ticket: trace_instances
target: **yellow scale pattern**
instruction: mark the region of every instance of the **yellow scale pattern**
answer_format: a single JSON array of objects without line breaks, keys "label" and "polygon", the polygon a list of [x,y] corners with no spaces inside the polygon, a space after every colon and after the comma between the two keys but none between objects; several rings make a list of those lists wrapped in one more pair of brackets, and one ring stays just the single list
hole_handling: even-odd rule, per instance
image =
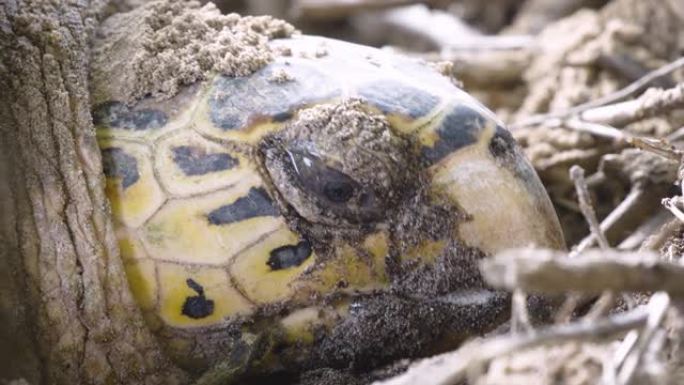
[{"label": "yellow scale pattern", "polygon": [[[233,317],[253,313],[255,306],[288,299],[294,289],[292,282],[315,261],[315,255],[310,256],[302,265],[272,272],[266,263],[271,250],[282,246],[296,244],[302,239],[287,228],[281,216],[259,216],[221,225],[211,225],[206,218],[211,211],[234,202],[247,194],[251,188],[263,186],[261,179],[246,151],[229,150],[225,136],[211,137],[201,126],[207,122],[205,110],[187,102],[188,110],[170,111],[175,117],[160,129],[140,132],[127,127],[98,127],[98,141],[103,150],[117,148],[135,159],[137,168],[137,182],[125,187],[120,176],[108,176],[106,191],[111,203],[122,257],[131,289],[142,309],[160,319],[168,326],[181,328],[210,326],[227,322]],[[208,153],[229,152],[236,166],[200,175],[186,175],[174,162],[172,149],[179,146],[190,146]],[[190,317],[181,311],[188,298],[197,297],[199,293],[188,284],[189,278],[201,286],[203,298],[211,302],[211,313],[201,317]],[[278,124],[265,124],[231,139],[240,141],[245,148],[266,133],[279,128]]]},{"label": "yellow scale pattern", "polygon": [[[321,294],[334,291],[356,292],[377,289],[389,284],[384,262],[389,249],[388,234],[381,232],[369,235],[358,250],[350,246],[338,247],[334,258],[317,265],[314,253],[301,265],[281,270],[271,270],[267,263],[271,251],[281,246],[298,244],[300,236],[289,230],[283,216],[259,216],[221,225],[212,225],[207,220],[208,213],[247,195],[251,188],[263,187],[263,182],[246,149],[266,134],[280,129],[282,123],[262,122],[244,130],[225,132],[211,125],[207,109],[207,90],[200,89],[195,97],[200,103],[190,105],[187,110],[173,112],[175,117],[165,126],[152,132],[131,134],[130,130],[105,127],[97,131],[102,149],[119,147],[137,160],[139,179],[135,184],[124,188],[120,177],[107,178],[107,189],[118,230],[121,250],[131,288],[142,309],[161,319],[168,326],[184,328],[209,326],[229,322],[233,317],[250,315],[257,306],[287,300],[304,305],[280,322],[293,339],[296,335],[308,341],[314,323],[327,323],[344,312],[344,303],[331,310],[308,305]],[[208,153],[228,152],[238,164],[234,167],[201,175],[185,175],[174,162],[172,147],[192,146]],[[398,115],[388,116],[394,127],[403,134],[417,133],[423,145],[432,145],[435,137],[434,129],[445,104],[427,115],[414,120]],[[200,295],[188,282],[189,278],[201,286],[203,298],[211,302],[211,312],[201,317],[190,317],[182,312],[187,299]],[[444,247],[444,243],[427,241],[408,252],[404,259],[427,253],[436,258]]]}]

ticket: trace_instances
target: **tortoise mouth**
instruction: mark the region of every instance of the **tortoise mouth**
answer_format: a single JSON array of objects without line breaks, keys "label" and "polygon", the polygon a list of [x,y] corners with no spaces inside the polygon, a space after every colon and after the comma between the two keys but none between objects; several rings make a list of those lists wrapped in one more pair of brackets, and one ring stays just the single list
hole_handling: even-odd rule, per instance
[{"label": "tortoise mouth", "polygon": [[[528,246],[533,245],[558,249],[564,248],[563,235],[554,209],[544,187],[531,166],[508,133],[500,127],[492,127],[474,144],[451,154],[430,168],[431,183],[449,199],[459,204],[463,211],[469,214],[470,220],[459,225],[458,237],[469,245],[477,247],[490,254],[494,254],[503,249]],[[500,133],[506,132],[507,137]]]},{"label": "tortoise mouth", "polygon": [[283,367],[294,368],[330,367],[337,368],[352,368],[362,370],[380,366],[404,358],[417,358],[444,352],[455,348],[465,340],[491,331],[508,317],[510,308],[509,294],[481,288],[477,289],[458,290],[435,297],[407,297],[383,291],[363,295],[353,299],[348,305],[346,315],[332,326],[318,326],[319,332],[310,345],[287,346],[278,350],[278,358]]}]

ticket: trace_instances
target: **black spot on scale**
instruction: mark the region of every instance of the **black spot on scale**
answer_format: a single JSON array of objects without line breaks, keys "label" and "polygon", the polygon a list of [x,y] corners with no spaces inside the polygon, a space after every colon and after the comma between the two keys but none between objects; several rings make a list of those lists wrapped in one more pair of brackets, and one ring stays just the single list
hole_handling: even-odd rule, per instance
[{"label": "black spot on scale", "polygon": [[459,105],[452,109],[444,118],[436,130],[438,138],[433,147],[424,147],[422,151],[422,158],[431,165],[436,163],[451,153],[458,149],[476,142],[479,135],[485,126],[485,117],[479,112],[469,107],[463,105]]},{"label": "black spot on scale", "polygon": [[201,319],[210,316],[214,311],[214,301],[206,298],[203,287],[191,278],[188,278],[185,283],[199,295],[187,297],[182,307],[181,313],[193,319]]},{"label": "black spot on scale", "polygon": [[[498,163],[503,167],[509,170],[519,179],[523,181],[532,181],[537,178],[536,173],[529,163],[526,162],[525,158],[518,149],[517,144],[511,133],[503,127],[497,126],[495,134],[491,140],[489,146],[489,151]],[[523,183],[526,187],[530,188],[530,183]],[[537,190],[531,191],[536,194]]]},{"label": "black spot on scale", "polygon": [[304,240],[295,245],[285,245],[272,250],[270,253],[270,257],[266,263],[272,270],[280,270],[301,265],[304,261],[308,259],[312,252],[311,246],[309,242]]},{"label": "black spot on scale", "polygon": [[159,128],[165,125],[168,121],[167,115],[162,111],[151,109],[131,109],[123,103],[116,101],[102,103],[93,109],[93,121],[96,126],[100,126],[125,129],[136,131],[141,131]]},{"label": "black spot on scale", "polygon": [[236,166],[240,162],[228,153],[208,153],[202,148],[194,146],[179,146],[172,149],[174,162],[186,176],[193,176],[202,175],[214,172],[230,169]]},{"label": "black spot on scale", "polygon": [[502,127],[498,126],[497,127],[495,134],[491,140],[489,146],[489,150],[492,155],[497,159],[506,160],[512,156],[514,156],[516,143],[513,137],[510,132]]},{"label": "black spot on scale", "polygon": [[275,216],[279,215],[279,210],[263,188],[251,188],[246,196],[241,197],[231,204],[222,206],[210,212],[207,216],[209,223],[213,225],[224,225],[255,217],[266,216]]},{"label": "black spot on scale", "polygon": [[409,117],[413,119],[424,116],[434,109],[439,102],[439,98],[425,91],[391,80],[380,80],[362,85],[359,90],[359,95],[372,105],[376,107],[385,113],[397,114]]},{"label": "black spot on scale", "polygon": [[[256,120],[265,118],[279,123],[292,117],[292,112],[310,103],[332,98],[340,93],[340,86],[335,83],[333,78],[327,76],[318,71],[315,67],[301,62],[295,62],[290,65],[282,63],[273,63],[249,76],[243,77],[237,77],[219,76],[214,82],[209,100],[210,118],[214,125],[226,131],[243,129],[251,124]],[[273,82],[273,78],[275,71],[285,71],[293,80],[286,82]]]},{"label": "black spot on scale", "polygon": [[288,120],[293,117],[293,113],[288,111],[289,112],[286,112],[278,113],[272,116],[272,120],[276,122],[283,122]]},{"label": "black spot on scale", "polygon": [[121,178],[121,186],[125,189],[134,184],[139,180],[138,162],[134,157],[126,153],[123,149],[117,147],[113,147],[102,150],[103,171],[106,176],[112,178]]}]

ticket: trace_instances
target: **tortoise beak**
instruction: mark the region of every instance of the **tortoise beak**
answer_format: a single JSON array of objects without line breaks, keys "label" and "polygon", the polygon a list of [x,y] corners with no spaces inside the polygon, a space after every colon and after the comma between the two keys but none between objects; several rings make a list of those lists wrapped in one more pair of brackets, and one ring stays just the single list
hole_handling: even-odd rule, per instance
[{"label": "tortoise beak", "polygon": [[476,142],[453,152],[429,169],[435,191],[455,203],[469,216],[469,220],[458,225],[458,237],[469,246],[478,248],[490,255],[504,249],[531,246],[559,249],[565,249],[565,243],[558,219],[549,197],[536,173],[508,132],[502,128],[489,124],[480,134]]}]

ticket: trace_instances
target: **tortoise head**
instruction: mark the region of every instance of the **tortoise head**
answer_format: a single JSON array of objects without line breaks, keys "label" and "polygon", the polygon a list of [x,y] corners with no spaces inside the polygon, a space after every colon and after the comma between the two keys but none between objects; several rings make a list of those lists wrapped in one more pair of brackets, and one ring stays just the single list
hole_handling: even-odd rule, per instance
[{"label": "tortoise head", "polygon": [[[562,233],[549,199],[536,175],[508,132],[499,125],[489,112],[470,99],[463,103],[446,107],[426,122],[409,130],[394,123],[400,120],[365,101],[353,100],[316,106],[302,111],[281,131],[266,139],[261,147],[265,169],[291,226],[307,240],[315,251],[317,262],[298,280],[295,301],[334,294],[332,303],[352,316],[332,323],[334,327],[313,347],[328,365],[343,365],[347,362],[372,365],[374,357],[398,357],[421,350],[422,345],[434,347],[436,338],[453,341],[486,331],[499,321],[507,306],[505,296],[487,289],[479,273],[477,261],[486,255],[508,247],[534,245],[563,248]],[[391,337],[413,332],[406,346],[397,345]],[[374,350],[378,346],[391,346],[398,351],[378,353]],[[297,329],[296,322],[286,318],[285,323],[290,330]],[[382,332],[374,329],[378,319],[385,320]],[[347,292],[348,301],[339,301],[339,294]],[[291,319],[298,319],[302,314],[295,312]],[[317,312],[317,322],[326,317]],[[280,357],[287,361],[287,352]]]},{"label": "tortoise head", "polygon": [[402,252],[412,243],[424,241],[456,241],[462,245],[478,248],[489,254],[504,248],[533,245],[557,248],[563,248],[563,239],[555,213],[540,181],[511,136],[488,111],[473,101],[448,108],[408,135],[392,125],[388,116],[362,101],[352,100],[340,103],[317,106],[303,111],[282,131],[267,139],[262,147],[265,166],[275,187],[294,215],[304,220],[311,234],[313,228],[327,228],[339,234],[348,233],[360,238],[378,231],[388,231],[393,239],[397,239],[397,231],[412,232],[410,239],[400,239]]},{"label": "tortoise head", "polygon": [[406,184],[411,174],[406,170],[409,142],[393,134],[387,121],[381,116],[373,113],[360,102],[353,101],[338,105],[330,104],[308,109],[285,130],[268,141],[264,148],[266,168],[279,192],[301,217],[313,225],[332,226],[343,229],[363,228],[368,229],[379,226],[387,220],[387,213],[400,202],[403,189],[397,187]]}]

